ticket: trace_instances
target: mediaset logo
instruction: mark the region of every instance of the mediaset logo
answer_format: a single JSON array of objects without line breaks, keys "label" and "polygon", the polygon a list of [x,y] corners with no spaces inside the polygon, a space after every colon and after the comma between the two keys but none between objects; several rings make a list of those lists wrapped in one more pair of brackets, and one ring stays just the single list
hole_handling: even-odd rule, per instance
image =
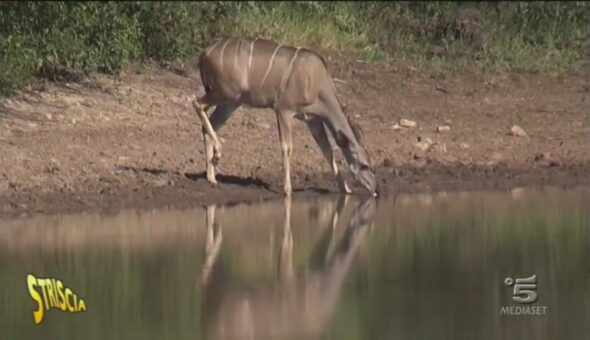
[{"label": "mediaset logo", "polygon": [[500,315],[545,315],[549,306],[536,306],[530,305],[538,301],[538,293],[536,292],[537,286],[537,279],[535,274],[527,278],[517,278],[514,280],[509,277],[505,278],[504,285],[508,287],[513,287],[512,294],[512,301],[525,306],[516,305],[506,306],[502,306],[500,310]]}]

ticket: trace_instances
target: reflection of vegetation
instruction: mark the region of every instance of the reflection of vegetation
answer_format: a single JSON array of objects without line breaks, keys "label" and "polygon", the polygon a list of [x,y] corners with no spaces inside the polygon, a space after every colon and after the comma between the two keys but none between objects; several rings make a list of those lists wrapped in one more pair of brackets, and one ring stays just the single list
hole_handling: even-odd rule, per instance
[{"label": "reflection of vegetation", "polygon": [[347,58],[361,57],[369,60],[402,59],[416,66],[431,65],[441,71],[471,65],[481,66],[493,71],[515,68],[533,71],[561,71],[580,67],[579,61],[588,57],[588,38],[590,23],[590,5],[584,2],[480,2],[372,2],[368,3],[338,2],[200,2],[196,3],[138,2],[3,2],[0,8],[0,92],[23,86],[40,76],[50,79],[80,80],[85,73],[95,71],[116,74],[133,62],[151,59],[165,63],[193,59],[204,46],[219,36],[232,34],[259,35],[292,44],[309,46]]},{"label": "reflection of vegetation", "polygon": [[[199,320],[197,316],[200,298],[194,288],[202,254],[196,249],[183,249],[178,251],[157,252],[146,256],[121,252],[91,251],[80,253],[63,253],[47,255],[30,254],[26,259],[13,259],[9,262],[1,261],[0,283],[10,298],[3,299],[1,314],[3,322],[2,336],[8,338],[45,338],[49,333],[57,336],[77,334],[74,338],[102,339],[106,336],[117,338],[159,338],[156,334],[166,334],[173,337],[198,338]],[[73,315],[52,310],[47,313],[43,324],[39,326],[34,325],[32,316],[33,304],[25,289],[25,277],[28,272],[37,273],[40,277],[51,276],[58,277],[84,298],[88,308],[88,313]]]},{"label": "reflection of vegetation", "polygon": [[[502,282],[506,275],[520,276],[538,274],[540,304],[549,306],[550,315],[540,321],[539,330],[553,329],[552,334],[566,334],[567,329],[576,330],[586,321],[590,306],[588,287],[590,220],[587,196],[575,194],[553,198],[549,194],[513,202],[503,196],[497,199],[468,200],[468,205],[453,199],[439,203],[435,200],[430,207],[416,205],[402,206],[381,202],[373,231],[359,251],[359,257],[349,273],[332,323],[326,333],[326,338],[349,339],[418,338],[452,334],[456,338],[498,338],[498,306],[510,303],[510,297]],[[87,250],[29,254],[18,256],[0,251],[0,314],[3,338],[29,338],[76,334],[75,338],[99,339],[108,336],[119,338],[203,338],[200,318],[202,297],[195,285],[204,259],[201,241],[186,244],[181,247],[156,247],[147,253],[96,246]],[[268,260],[267,255],[278,251],[281,216],[267,219],[264,225],[275,225],[276,242],[270,242],[269,230],[241,233],[239,228],[225,230],[222,257],[231,276],[256,284],[272,282],[276,277],[276,259]],[[33,302],[26,293],[25,278],[30,271],[41,277],[54,275],[86,299],[89,313],[72,315],[54,311],[48,313],[42,326],[34,326],[32,314]],[[324,230],[316,225],[302,223],[303,217],[293,214],[294,249],[298,248],[303,264]],[[506,325],[506,331],[517,328],[525,331],[532,324],[527,322]],[[306,269],[296,264],[297,270]]]},{"label": "reflection of vegetation", "polygon": [[[509,292],[501,283],[506,276],[521,277],[537,274],[539,284],[540,304],[550,306],[552,318],[543,321],[545,327],[559,328],[559,334],[583,325],[584,316],[589,312],[588,287],[590,220],[587,199],[562,202],[541,198],[514,205],[509,199],[486,209],[485,202],[478,202],[460,212],[449,213],[444,207],[428,210],[428,215],[414,214],[394,215],[389,228],[380,227],[372,237],[367,256],[363,258],[356,276],[347,292],[354,295],[349,301],[367,301],[359,305],[363,334],[376,334],[370,338],[387,338],[397,334],[411,334],[430,338],[432,329],[446,330],[458,338],[482,338],[481,329],[489,328],[484,337],[494,338],[502,335],[494,334],[493,322],[498,319],[496,306],[511,303]],[[531,324],[521,323],[517,328],[530,331]],[[455,326],[452,331],[447,326],[451,324]],[[425,323],[425,315],[430,316]],[[428,323],[428,327],[419,326]]]}]

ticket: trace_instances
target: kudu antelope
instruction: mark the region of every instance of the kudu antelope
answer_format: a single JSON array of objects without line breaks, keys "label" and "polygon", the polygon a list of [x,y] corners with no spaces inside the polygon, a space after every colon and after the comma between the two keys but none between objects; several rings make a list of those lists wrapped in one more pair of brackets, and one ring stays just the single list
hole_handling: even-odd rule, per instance
[{"label": "kudu antelope", "polygon": [[223,267],[223,261],[219,258],[222,227],[215,224],[214,208],[208,208],[207,224],[206,263],[202,270],[199,285],[203,295],[203,322],[207,339],[234,339],[319,338],[330,321],[338,302],[342,286],[357,253],[372,226],[375,213],[375,200],[370,198],[360,203],[349,220],[339,243],[335,238],[338,220],[349,199],[342,195],[333,213],[330,225],[326,226],[311,255],[309,270],[301,276],[296,273],[293,263],[293,237],[291,229],[291,198],[286,196],[281,246],[279,254],[277,283],[270,286],[248,288],[230,279],[226,274]]},{"label": "kudu antelope", "polygon": [[[193,106],[200,118],[203,126],[203,135],[206,152],[206,165],[207,181],[216,185],[215,168],[221,154],[221,144],[216,133],[238,107],[243,104],[256,108],[272,108],[276,114],[284,167],[284,193],[290,196],[292,191],[290,168],[290,160],[293,148],[292,133],[292,117],[306,122],[315,140],[338,180],[340,190],[347,193],[351,192],[337,166],[328,137],[327,130],[331,133],[342,152],[351,171],[359,182],[372,194],[376,196],[376,178],[372,171],[369,156],[361,141],[361,132],[342,111],[331,76],[328,72],[325,60],[317,53],[309,49],[281,45],[271,41],[262,39],[228,38],[217,42],[204,50],[200,57],[199,65],[201,78],[205,91],[205,95],[193,101]],[[206,111],[212,106],[216,107],[209,118]]]}]

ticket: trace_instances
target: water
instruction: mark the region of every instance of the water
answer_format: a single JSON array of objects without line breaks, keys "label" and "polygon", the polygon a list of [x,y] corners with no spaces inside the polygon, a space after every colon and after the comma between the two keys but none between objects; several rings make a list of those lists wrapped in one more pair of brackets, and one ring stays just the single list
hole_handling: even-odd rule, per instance
[{"label": "water", "polygon": [[[0,339],[221,339],[234,338],[267,339],[581,339],[590,336],[590,256],[589,237],[590,197],[588,188],[565,190],[550,188],[540,190],[517,189],[510,192],[408,195],[365,201],[353,196],[347,200],[334,196],[275,201],[257,205],[222,206],[181,210],[124,211],[110,216],[92,213],[0,221]],[[38,278],[56,278],[86,302],[86,312],[70,313],[54,309],[46,310],[41,325],[34,324],[33,312],[37,307],[26,286],[29,272]],[[524,278],[536,275],[538,301],[528,305],[513,301],[513,288],[504,284],[505,278]],[[500,315],[503,306],[534,306],[545,315]]]}]

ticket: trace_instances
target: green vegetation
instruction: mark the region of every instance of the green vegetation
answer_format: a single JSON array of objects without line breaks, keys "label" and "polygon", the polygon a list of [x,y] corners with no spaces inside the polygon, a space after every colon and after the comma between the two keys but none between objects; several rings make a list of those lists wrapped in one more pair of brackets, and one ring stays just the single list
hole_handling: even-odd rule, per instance
[{"label": "green vegetation", "polygon": [[92,71],[116,75],[132,63],[151,60],[163,63],[194,61],[201,49],[218,37],[232,35],[262,36],[285,43],[311,47],[340,59],[361,58],[370,61],[402,60],[415,67],[435,65],[451,71],[469,65],[479,66],[488,71],[497,72],[512,69],[536,72],[560,72],[581,68],[589,56],[590,4],[583,2],[342,2],[295,1],[289,2],[9,2],[0,2],[0,92],[8,92],[40,79],[77,81]]}]

